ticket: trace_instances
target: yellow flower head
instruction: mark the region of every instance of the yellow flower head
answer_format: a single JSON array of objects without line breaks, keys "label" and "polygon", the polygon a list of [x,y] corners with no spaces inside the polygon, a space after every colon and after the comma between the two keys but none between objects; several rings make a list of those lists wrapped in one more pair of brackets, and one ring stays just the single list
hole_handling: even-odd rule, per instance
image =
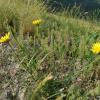
[{"label": "yellow flower head", "polygon": [[99,54],[100,52],[100,42],[96,42],[98,43],[94,43],[91,50],[94,54]]},{"label": "yellow flower head", "polygon": [[0,43],[4,43],[10,40],[10,37],[11,33],[9,32],[7,33],[3,36],[0,38]]},{"label": "yellow flower head", "polygon": [[38,25],[42,23],[42,20],[40,19],[36,19],[38,20],[34,20],[31,22],[35,25]]}]

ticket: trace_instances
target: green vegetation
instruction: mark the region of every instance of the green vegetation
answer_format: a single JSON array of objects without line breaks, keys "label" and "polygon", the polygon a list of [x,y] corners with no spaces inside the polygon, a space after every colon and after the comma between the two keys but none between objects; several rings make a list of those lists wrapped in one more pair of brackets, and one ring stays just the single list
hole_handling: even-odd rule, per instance
[{"label": "green vegetation", "polygon": [[[62,99],[69,100],[94,100],[98,98],[100,99],[99,95],[100,95],[100,45],[98,48],[99,52],[97,55],[91,51],[92,45],[96,42],[100,43],[100,23],[96,20],[94,16],[90,18],[90,16],[83,16],[80,11],[80,8],[75,6],[70,10],[69,8],[62,12],[52,13],[48,12],[48,10],[42,1],[40,0],[0,0],[0,40],[1,42],[1,37],[4,37],[6,33],[11,32],[10,40],[4,39],[2,38],[2,41],[8,40],[4,43],[0,43],[0,99],[6,100],[10,99],[11,100],[64,100]],[[98,9],[98,13],[100,12]]]}]

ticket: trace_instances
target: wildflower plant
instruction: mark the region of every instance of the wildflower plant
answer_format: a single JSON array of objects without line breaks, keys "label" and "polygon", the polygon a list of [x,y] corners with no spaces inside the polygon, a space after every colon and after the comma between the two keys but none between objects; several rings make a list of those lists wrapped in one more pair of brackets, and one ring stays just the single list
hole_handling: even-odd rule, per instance
[{"label": "wildflower plant", "polygon": [[36,32],[34,36],[34,47],[38,47],[35,45],[38,45],[39,47],[40,43],[40,39],[41,33],[39,31],[39,27],[42,22],[42,19],[35,19],[37,20],[33,20],[32,23],[34,25],[36,25]]},{"label": "wildflower plant", "polygon": [[91,51],[95,54],[99,54],[100,52],[100,42],[97,42],[93,44]]},{"label": "wildflower plant", "polygon": [[43,22],[42,21],[41,19],[36,19],[38,20],[34,20],[32,21],[33,25],[39,25]]},{"label": "wildflower plant", "polygon": [[0,41],[0,43],[5,43],[9,41],[10,39],[11,33],[9,31],[7,34],[6,32],[4,36],[1,36]]}]

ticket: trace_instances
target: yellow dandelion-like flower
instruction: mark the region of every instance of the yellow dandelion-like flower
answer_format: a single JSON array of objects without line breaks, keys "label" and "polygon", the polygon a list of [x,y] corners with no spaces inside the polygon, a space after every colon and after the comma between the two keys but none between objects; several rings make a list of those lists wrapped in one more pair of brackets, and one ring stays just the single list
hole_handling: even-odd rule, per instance
[{"label": "yellow dandelion-like flower", "polygon": [[9,32],[7,33],[3,36],[0,38],[0,43],[4,43],[10,40],[10,37],[11,33]]},{"label": "yellow dandelion-like flower", "polygon": [[98,43],[94,43],[91,50],[94,54],[99,54],[100,52],[100,42],[96,42]]},{"label": "yellow dandelion-like flower", "polygon": [[34,20],[31,22],[35,25],[38,25],[42,23],[42,20],[40,19],[36,19],[38,20]]}]

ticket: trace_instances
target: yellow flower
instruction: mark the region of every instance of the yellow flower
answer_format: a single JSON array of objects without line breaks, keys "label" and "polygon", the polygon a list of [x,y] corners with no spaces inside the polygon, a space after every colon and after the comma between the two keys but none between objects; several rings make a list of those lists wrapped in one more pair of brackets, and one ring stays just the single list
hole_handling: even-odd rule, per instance
[{"label": "yellow flower", "polygon": [[96,42],[98,43],[94,43],[91,50],[94,54],[99,54],[100,52],[100,42]]},{"label": "yellow flower", "polygon": [[42,20],[40,19],[36,19],[38,20],[34,20],[31,22],[35,25],[38,25],[42,23]]},{"label": "yellow flower", "polygon": [[0,43],[4,43],[10,40],[10,37],[11,33],[9,32],[7,33],[3,36],[0,38]]}]

